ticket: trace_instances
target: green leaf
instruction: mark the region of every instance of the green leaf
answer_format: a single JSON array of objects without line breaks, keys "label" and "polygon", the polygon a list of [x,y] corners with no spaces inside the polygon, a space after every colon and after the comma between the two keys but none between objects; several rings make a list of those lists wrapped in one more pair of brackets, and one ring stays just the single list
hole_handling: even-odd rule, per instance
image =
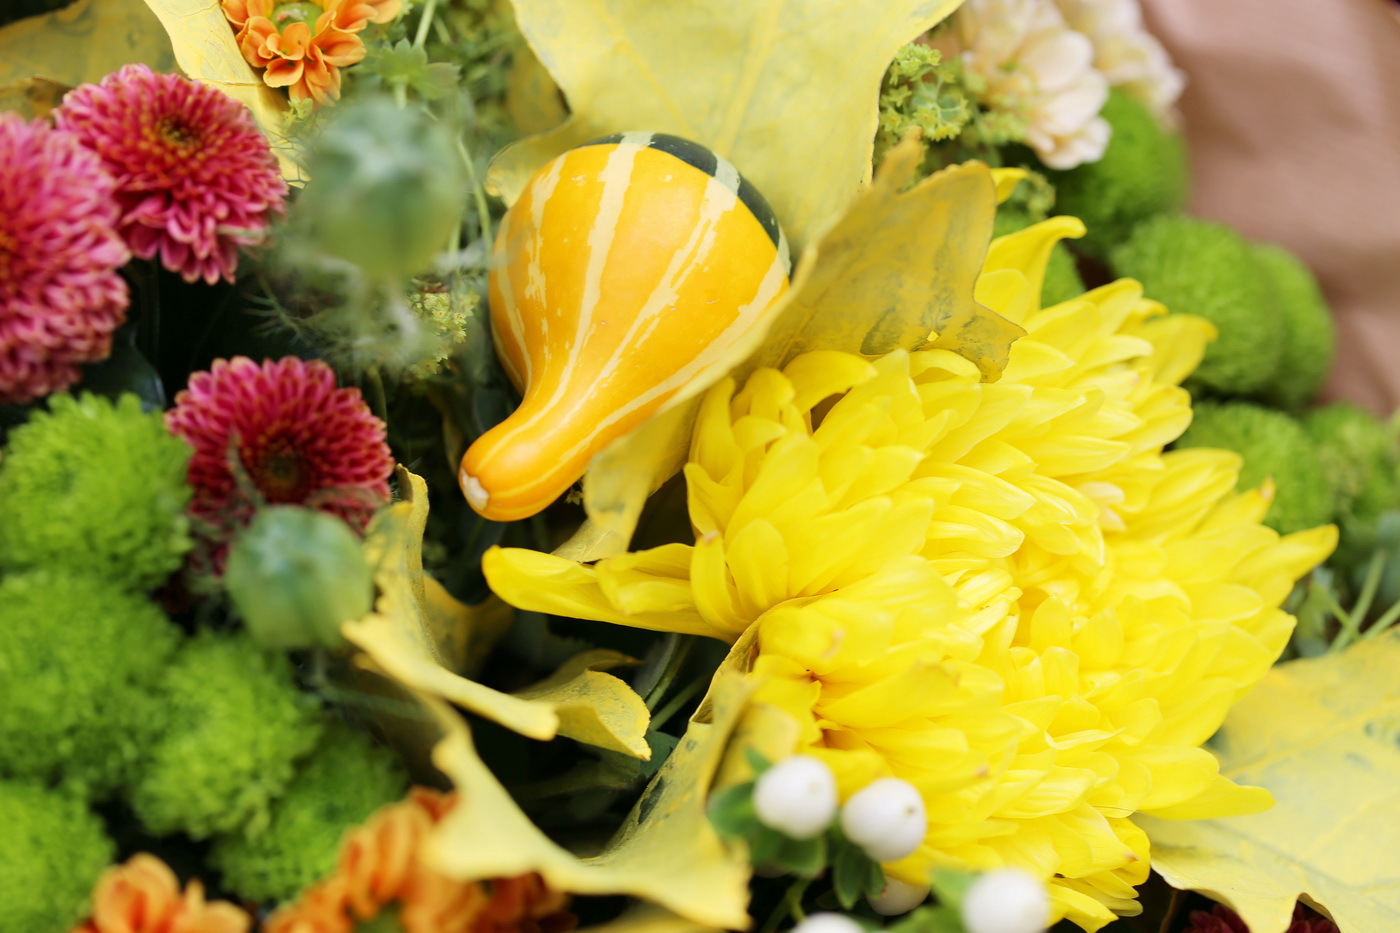
[{"label": "green leaf", "polygon": [[718,792],[712,796],[707,812],[710,822],[721,835],[727,838],[741,838],[755,832],[761,827],[753,802],[753,785],[751,782],[734,786]]},{"label": "green leaf", "polygon": [[1272,810],[1245,817],[1181,822],[1158,818],[1140,818],[1152,842],[1153,866],[1175,887],[1200,891],[1235,908],[1253,933],[1285,933],[1299,894],[1324,908],[1346,933],[1400,930],[1400,705],[1400,631],[1359,642],[1343,653],[1279,664],[1232,711],[1213,743],[1225,778],[1269,788],[1278,802]]},{"label": "green leaf", "polygon": [[[833,890],[841,906],[847,910],[853,908],[860,898],[869,891],[870,866],[875,863],[858,848],[839,836],[833,840]],[[881,872],[881,881],[883,884],[883,872]]]},{"label": "green leaf", "polygon": [[968,891],[977,880],[976,874],[948,869],[937,869],[932,874],[930,884],[940,903],[959,909]]},{"label": "green leaf", "polygon": [[778,853],[775,864],[786,872],[800,877],[811,878],[819,874],[826,865],[827,857],[827,844],[825,836],[819,835],[811,839],[799,840],[784,836],[784,842]]},{"label": "green leaf", "polygon": [[898,923],[889,928],[889,933],[966,933],[958,908],[941,904],[918,908]]},{"label": "green leaf", "polygon": [[870,897],[875,897],[882,893],[886,885],[886,877],[880,864],[872,859],[867,859],[867,863],[865,875],[865,894]]}]

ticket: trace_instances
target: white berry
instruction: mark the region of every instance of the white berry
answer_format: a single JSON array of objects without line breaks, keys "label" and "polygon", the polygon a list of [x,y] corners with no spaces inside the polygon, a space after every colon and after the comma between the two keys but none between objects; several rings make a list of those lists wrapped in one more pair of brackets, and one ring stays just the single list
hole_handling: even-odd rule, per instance
[{"label": "white berry", "polygon": [[810,914],[793,928],[791,933],[866,933],[861,925],[846,915],[832,912],[819,912]]},{"label": "white berry", "polygon": [[963,899],[961,910],[964,923],[968,933],[1043,933],[1049,923],[1050,903],[1043,882],[1021,869],[1008,868],[988,872],[975,881]]},{"label": "white berry", "polygon": [[896,778],[883,778],[873,782],[852,796],[842,808],[841,827],[846,837],[859,846],[873,859],[879,862],[892,862],[908,856],[918,848],[928,829],[923,801],[918,791],[909,782]]},{"label": "white berry", "polygon": [[906,883],[893,878],[887,878],[885,887],[878,896],[867,898],[869,905],[878,913],[885,916],[892,916],[907,913],[924,902],[929,897],[930,889],[929,885],[915,885]]},{"label": "white berry", "polygon": [[836,782],[830,768],[817,758],[804,755],[794,755],[778,762],[761,775],[755,786],[753,800],[759,820],[765,825],[795,839],[808,839],[820,835],[830,825],[836,814],[838,803]]}]

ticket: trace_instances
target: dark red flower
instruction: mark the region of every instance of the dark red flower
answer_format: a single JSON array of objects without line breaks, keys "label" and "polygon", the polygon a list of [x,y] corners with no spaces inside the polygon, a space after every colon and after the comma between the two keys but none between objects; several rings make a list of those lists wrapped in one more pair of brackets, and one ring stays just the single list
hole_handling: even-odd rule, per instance
[{"label": "dark red flower", "polygon": [[369,411],[357,388],[338,388],[334,372],[326,363],[290,357],[258,364],[245,357],[216,361],[209,371],[194,373],[166,416],[169,429],[194,447],[188,474],[194,492],[191,513],[215,527],[233,530],[245,523],[260,502],[302,504],[339,515],[359,531],[390,494],[388,479],[393,466],[383,423]]},{"label": "dark red flower", "polygon": [[[1238,915],[1228,907],[1217,904],[1211,912],[1195,911],[1189,916],[1190,924],[1184,933],[1250,933],[1249,929]],[[1292,924],[1285,933],[1339,933],[1337,926],[1331,921],[1320,916],[1300,903],[1295,908]]]},{"label": "dark red flower", "polygon": [[246,107],[216,89],[176,74],[157,74],[145,65],[131,64],[105,77],[99,85],[85,84],[68,94],[53,115],[58,126],[77,135],[84,145],[97,154],[116,181],[121,212],[120,231],[134,254],[146,260],[159,254],[162,265],[191,282],[201,278],[210,283],[234,279],[238,248],[261,241],[271,219],[282,211],[287,190],[274,155]]}]

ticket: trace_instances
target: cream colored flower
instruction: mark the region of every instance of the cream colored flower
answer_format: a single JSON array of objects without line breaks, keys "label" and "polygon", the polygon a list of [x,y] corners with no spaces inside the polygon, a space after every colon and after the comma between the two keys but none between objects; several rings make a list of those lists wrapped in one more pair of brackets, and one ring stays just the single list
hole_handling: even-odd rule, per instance
[{"label": "cream colored flower", "polygon": [[1089,38],[1094,48],[1093,66],[1103,74],[1111,86],[1120,87],[1147,105],[1166,126],[1174,125],[1176,120],[1173,108],[1185,85],[1185,76],[1173,63],[1161,43],[1144,29],[1139,0],[1053,0],[1069,27]]},{"label": "cream colored flower", "polygon": [[968,0],[952,18],[948,29],[929,42],[947,56],[959,56],[966,68],[986,81],[983,104],[994,109],[1009,110],[1027,120],[1027,141],[1046,165],[1061,170],[1101,158],[1111,131],[1098,114],[1107,98],[1109,82],[1094,66],[1095,47],[1088,37],[1071,29],[1052,0]]}]

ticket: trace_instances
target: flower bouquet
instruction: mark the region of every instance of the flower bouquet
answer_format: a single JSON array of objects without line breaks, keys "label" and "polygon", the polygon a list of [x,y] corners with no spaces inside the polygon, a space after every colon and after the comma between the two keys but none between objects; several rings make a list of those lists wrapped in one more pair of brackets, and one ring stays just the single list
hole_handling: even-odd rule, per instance
[{"label": "flower bouquet", "polygon": [[[1400,656],[1400,486],[1394,430],[1355,406],[1314,404],[1336,341],[1326,303],[1307,267],[1285,250],[1182,213],[1189,172],[1173,106],[1184,80],[1129,0],[714,4],[539,0],[83,0],[0,28],[0,46],[30,55],[0,125],[0,808],[0,928],[9,933],[698,933],[704,931],[1023,933],[1055,929],[1360,933],[1397,928],[1394,664]],[[119,68],[77,57],[128,22]]]}]

